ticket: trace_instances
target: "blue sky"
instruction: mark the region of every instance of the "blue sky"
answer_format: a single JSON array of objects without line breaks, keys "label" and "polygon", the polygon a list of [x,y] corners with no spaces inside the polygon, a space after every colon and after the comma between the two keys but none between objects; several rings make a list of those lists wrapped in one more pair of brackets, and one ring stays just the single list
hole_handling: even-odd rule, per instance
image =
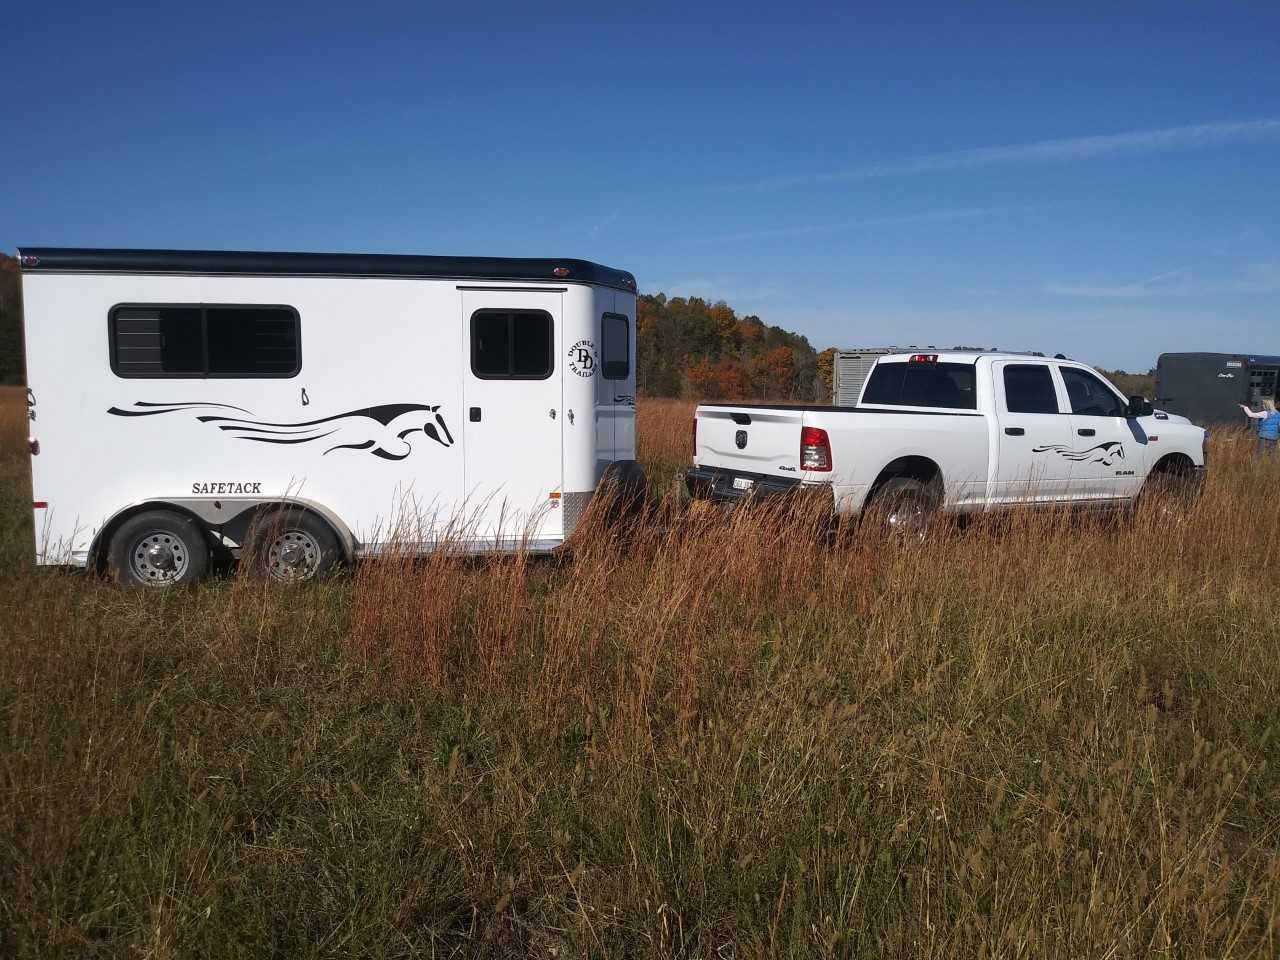
[{"label": "blue sky", "polygon": [[18,5],[0,33],[0,82],[6,92],[0,246],[58,245],[317,250],[586,257],[634,271],[644,291],[707,296],[808,335],[815,346],[894,343],[976,344],[1064,353],[1099,364],[1145,370],[1164,349],[1280,351],[1280,3],[1254,4],[1059,5],[925,6],[631,5],[247,5]]}]

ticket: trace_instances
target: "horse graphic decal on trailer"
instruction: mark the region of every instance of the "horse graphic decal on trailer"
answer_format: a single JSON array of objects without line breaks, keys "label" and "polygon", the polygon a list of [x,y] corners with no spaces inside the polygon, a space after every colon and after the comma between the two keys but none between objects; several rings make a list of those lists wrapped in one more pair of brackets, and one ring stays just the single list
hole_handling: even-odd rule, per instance
[{"label": "horse graphic decal on trailer", "polygon": [[451,447],[455,441],[440,411],[441,405],[400,403],[361,408],[318,419],[299,422],[274,422],[255,418],[250,410],[226,404],[199,402],[158,403],[137,401],[128,409],[110,407],[107,414],[124,417],[141,417],[175,413],[192,413],[197,421],[211,425],[241,440],[280,445],[304,444],[328,439],[323,455],[340,450],[364,451],[383,459],[398,461],[407,458],[413,450],[411,439],[419,433],[444,447]]}]

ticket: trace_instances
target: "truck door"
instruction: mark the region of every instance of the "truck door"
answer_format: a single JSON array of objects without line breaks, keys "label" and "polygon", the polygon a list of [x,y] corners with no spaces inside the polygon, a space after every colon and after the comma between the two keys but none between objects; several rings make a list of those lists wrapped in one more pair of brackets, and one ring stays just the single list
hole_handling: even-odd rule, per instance
[{"label": "truck door", "polygon": [[1090,371],[1072,366],[1060,366],[1059,370],[1070,405],[1072,432],[1071,440],[1072,490],[1074,499],[1098,500],[1129,497],[1134,494],[1146,471],[1146,445],[1139,425],[1127,419],[1128,404],[1120,395]]},{"label": "truck door", "polygon": [[1018,361],[999,361],[994,366],[997,420],[996,427],[997,464],[992,499],[996,501],[1053,501],[1067,498],[1072,475],[1071,462],[1064,454],[1071,442],[1071,418],[1063,410],[1058,390],[1048,364]]},{"label": "truck door", "polygon": [[562,482],[561,372],[556,361],[560,356],[562,296],[559,292],[462,291],[462,317],[466,370],[464,376],[464,473],[466,537],[509,547],[525,540],[531,545],[553,545],[563,534],[559,498]]}]

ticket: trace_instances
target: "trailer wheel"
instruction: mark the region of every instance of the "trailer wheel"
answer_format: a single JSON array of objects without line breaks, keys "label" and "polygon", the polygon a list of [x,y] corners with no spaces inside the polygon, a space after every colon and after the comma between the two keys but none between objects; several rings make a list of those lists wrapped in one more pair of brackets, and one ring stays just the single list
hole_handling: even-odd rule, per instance
[{"label": "trailer wheel", "polygon": [[263,514],[254,521],[241,559],[253,573],[281,582],[295,583],[313,580],[333,572],[343,563],[343,557],[338,539],[326,522],[308,511],[295,509],[281,509]]},{"label": "trailer wheel", "polygon": [[108,550],[108,565],[118,584],[133,586],[164,587],[195,582],[205,577],[209,567],[209,547],[203,531],[197,522],[186,516],[172,511],[156,510],[138,514],[126,520],[112,535]]},{"label": "trailer wheel", "polygon": [[884,482],[873,495],[868,511],[873,520],[888,539],[905,544],[920,543],[936,520],[937,498],[928,485],[912,477],[892,477]]}]

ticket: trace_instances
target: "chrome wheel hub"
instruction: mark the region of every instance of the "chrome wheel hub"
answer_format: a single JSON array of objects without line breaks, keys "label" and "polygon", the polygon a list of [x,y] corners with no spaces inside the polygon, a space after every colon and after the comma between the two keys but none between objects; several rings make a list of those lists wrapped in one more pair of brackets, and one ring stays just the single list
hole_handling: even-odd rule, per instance
[{"label": "chrome wheel hub", "polygon": [[147,533],[137,539],[130,552],[130,566],[136,580],[147,585],[164,586],[181,579],[186,572],[189,564],[189,552],[185,543],[170,531],[156,530]]},{"label": "chrome wheel hub", "polygon": [[267,556],[267,569],[272,577],[279,580],[305,580],[313,575],[319,564],[321,551],[318,542],[305,532],[298,530],[289,530],[280,534],[271,542]]}]

